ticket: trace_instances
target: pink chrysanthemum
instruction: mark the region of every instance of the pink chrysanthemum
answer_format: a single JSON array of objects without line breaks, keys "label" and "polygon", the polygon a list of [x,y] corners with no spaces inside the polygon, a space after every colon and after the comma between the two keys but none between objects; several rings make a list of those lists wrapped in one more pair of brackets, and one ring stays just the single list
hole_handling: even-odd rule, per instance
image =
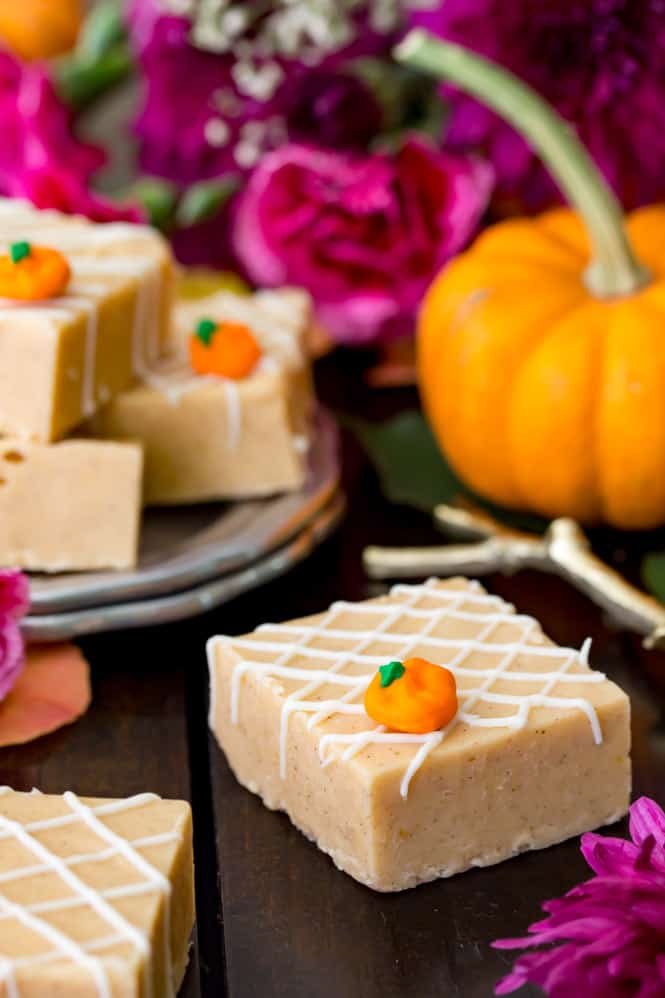
[{"label": "pink chrysanthemum", "polygon": [[0,702],[4,699],[12,689],[22,670],[25,660],[25,649],[19,626],[20,619],[27,611],[29,604],[29,585],[26,576],[16,570],[0,570]]},{"label": "pink chrysanthemum", "polygon": [[[526,0],[441,0],[432,10],[414,15],[413,22],[430,29],[436,34],[469,47],[509,68],[547,98],[574,126],[627,208],[664,198],[665,189],[665,0],[548,0],[536,4]],[[554,185],[524,142],[504,123],[475,101],[454,91],[450,96],[453,112],[448,140],[452,148],[482,150],[491,160],[498,176],[498,194],[507,202],[538,210],[556,197]]]},{"label": "pink chrysanthemum", "polygon": [[582,852],[596,875],[561,898],[542,905],[549,917],[529,927],[529,937],[497,941],[494,945],[503,949],[558,944],[548,949],[519,957],[511,973],[498,984],[496,994],[505,996],[529,982],[540,986],[550,998],[662,998],[665,994],[665,813],[655,802],[643,796],[630,809],[631,842],[587,833],[582,839]]}]

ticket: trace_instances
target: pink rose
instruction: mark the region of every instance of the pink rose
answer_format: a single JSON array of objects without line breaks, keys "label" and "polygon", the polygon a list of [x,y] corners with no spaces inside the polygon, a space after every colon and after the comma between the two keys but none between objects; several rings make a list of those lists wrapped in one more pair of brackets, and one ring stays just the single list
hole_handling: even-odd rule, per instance
[{"label": "pink rose", "polygon": [[367,343],[412,332],[416,309],[436,272],[472,235],[486,207],[493,182],[492,169],[483,162],[438,151],[424,140],[411,137],[395,155],[352,156],[292,143],[264,157],[238,201],[234,227],[234,248],[254,282],[264,286],[295,284],[305,287],[315,299],[321,321],[340,342]]},{"label": "pink rose", "polygon": [[18,622],[27,612],[29,604],[29,584],[25,575],[16,570],[0,570],[0,702],[6,697],[13,687],[23,667],[25,659],[25,649]]}]

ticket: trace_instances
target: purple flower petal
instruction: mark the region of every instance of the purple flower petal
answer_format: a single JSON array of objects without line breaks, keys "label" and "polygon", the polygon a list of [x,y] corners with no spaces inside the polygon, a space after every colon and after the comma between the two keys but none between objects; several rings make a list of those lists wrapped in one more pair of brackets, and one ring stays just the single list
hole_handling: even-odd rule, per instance
[{"label": "purple flower petal", "polygon": [[[633,842],[591,834],[583,836],[582,849],[596,875],[561,898],[543,904],[548,917],[532,925],[527,938],[499,940],[492,945],[498,949],[525,948],[533,951],[518,957],[512,973],[497,984],[496,994],[507,994],[526,983],[538,984],[550,998],[568,998],[579,995],[589,998],[658,998],[665,995],[665,867],[662,845],[665,823],[662,809],[653,801],[643,797],[630,808],[630,825]],[[536,951],[542,945],[550,948]]]},{"label": "purple flower petal", "polygon": [[[576,129],[604,174],[627,208],[662,200],[665,194],[665,175],[661,167],[665,157],[665,18],[661,0],[579,0],[550,0],[543,4],[527,0],[441,0],[413,13],[412,21],[447,39],[465,45],[509,68],[547,98]],[[496,203],[514,211],[516,205],[536,212],[561,197],[536,155],[505,122],[450,86],[444,90],[452,112],[446,136],[449,148],[465,152],[479,151],[491,161],[497,173]]]},{"label": "purple flower petal", "polygon": [[665,812],[652,800],[642,796],[630,807],[630,834],[636,845],[640,845],[651,835],[661,850],[665,848]]},{"label": "purple flower petal", "polygon": [[29,605],[29,584],[26,576],[16,570],[0,570],[0,702],[6,697],[13,687],[24,665],[25,657],[24,644],[19,627],[19,621],[27,612]]},{"label": "purple flower petal", "polygon": [[[363,3],[354,18],[355,38],[336,49],[313,53],[311,44],[300,46],[308,52],[278,52],[267,58],[252,26],[222,52],[206,52],[193,44],[190,20],[168,14],[158,0],[131,0],[128,13],[132,39],[143,72],[144,102],[135,127],[141,143],[141,160],[145,170],[166,177],[183,186],[198,180],[232,174],[248,175],[262,154],[279,148],[288,140],[298,143],[313,142],[333,150],[365,149],[383,125],[383,112],[372,92],[351,69],[354,59],[370,56],[387,56],[396,37],[371,29]],[[240,86],[238,70],[244,65],[237,53],[243,46],[255,78],[267,67],[280,79],[278,87],[256,95]],[[265,16],[269,16],[273,5],[267,4]]]}]

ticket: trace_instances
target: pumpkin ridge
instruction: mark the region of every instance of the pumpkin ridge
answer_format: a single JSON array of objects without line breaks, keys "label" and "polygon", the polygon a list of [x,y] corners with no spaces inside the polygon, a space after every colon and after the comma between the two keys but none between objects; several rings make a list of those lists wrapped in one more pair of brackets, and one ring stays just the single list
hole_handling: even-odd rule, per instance
[{"label": "pumpkin ridge", "polygon": [[[530,504],[519,483],[513,456],[513,450],[511,443],[512,408],[514,396],[514,388],[521,376],[533,353],[555,335],[561,321],[589,307],[591,303],[586,299],[582,298],[577,304],[571,307],[568,300],[552,313],[543,324],[541,337],[533,343],[530,351],[524,353],[520,363],[513,373],[509,402],[506,408],[504,419],[505,423],[503,435],[506,445],[506,451],[509,457],[508,464],[515,493],[520,497],[519,501],[521,508],[528,509]],[[580,281],[580,294],[584,295],[584,288]]]},{"label": "pumpkin ridge", "polygon": [[555,228],[551,226],[557,218],[574,215],[569,209],[557,208],[546,212],[532,221],[541,232],[546,234],[552,243],[564,249],[574,257],[576,271],[587,263],[590,255],[590,248],[574,240],[574,238],[567,239]]},{"label": "pumpkin ridge", "polygon": [[521,262],[523,265],[539,269],[548,275],[557,274],[562,278],[568,278],[573,274],[578,275],[580,260],[576,259],[570,245],[557,238],[546,228],[533,225],[533,219],[510,219],[499,222],[485,230],[475,241],[472,248],[475,259],[485,262],[495,260],[499,265],[504,259],[506,239],[511,241],[511,257],[514,262]]},{"label": "pumpkin ridge", "polygon": [[[607,475],[599,480],[603,518],[612,525],[626,529],[646,529],[654,527],[661,523],[665,514],[665,494],[661,494],[660,507],[647,514],[646,509],[653,494],[647,485],[643,491],[648,498],[638,504],[640,508],[636,516],[634,499],[630,502],[625,495],[618,494],[614,484],[615,476]],[[651,320],[651,327],[661,327],[663,323],[662,311],[654,302],[642,297],[630,299],[630,328],[650,327],[645,323],[635,322],[635,309]],[[644,419],[639,424],[645,432],[640,434],[639,446],[635,445],[629,455],[625,474],[630,477],[634,469],[630,463],[636,454],[635,462],[644,471],[644,454],[650,443],[653,453],[654,419]],[[621,334],[625,308],[619,307],[614,309],[605,345],[607,352],[612,336]],[[649,368],[653,371],[663,371],[663,362],[659,363],[649,350]],[[603,407],[599,402],[597,406],[599,425],[601,418],[612,410],[604,408],[607,399],[603,398]],[[653,454],[646,459],[646,465],[652,470],[656,459]],[[656,390],[653,384],[646,384],[646,398]],[[656,455],[662,456],[665,452],[661,442],[655,448]],[[608,467],[605,455],[599,455],[600,468]],[[603,367],[604,381],[610,380],[607,362]],[[665,414],[661,420],[661,438],[665,436]],[[665,405],[665,393],[661,390],[659,395]],[[602,437],[599,429],[599,449],[602,442]],[[665,376],[660,377],[662,390]],[[662,481],[664,468],[657,480]],[[629,419],[626,425],[631,426],[634,421]],[[622,475],[625,467],[625,461],[622,465]],[[662,352],[665,358],[665,344]],[[622,402],[620,408],[626,408]]]},{"label": "pumpkin ridge", "polygon": [[594,336],[598,345],[598,364],[592,365],[587,388],[593,429],[591,437],[593,443],[590,458],[593,471],[594,493],[594,504],[596,508],[594,519],[599,520],[605,516],[605,501],[602,481],[601,466],[602,459],[600,449],[600,404],[608,345],[608,336],[606,331],[594,329]]},{"label": "pumpkin ridge", "polygon": [[663,252],[665,248],[665,206],[657,205],[649,205],[636,210],[629,215],[626,222],[627,231],[637,251],[645,260],[652,269],[653,281],[642,290],[642,294],[648,294],[650,288],[663,277]]},{"label": "pumpkin ridge", "polygon": [[[516,461],[523,451],[523,447],[515,441],[515,425],[523,425],[523,419],[520,423],[517,418],[516,409],[523,397],[515,389],[524,376],[525,368],[530,364],[535,353],[547,346],[548,342],[556,339],[561,336],[563,328],[569,323],[578,323],[585,312],[594,313],[598,307],[597,303],[585,298],[572,307],[568,302],[543,330],[543,335],[528,353],[524,355],[513,379],[510,400],[507,410],[507,452],[510,456],[510,471],[515,480],[517,493],[521,496],[521,503],[524,508],[532,509],[544,516],[552,516],[553,513],[545,497],[540,505],[533,497],[525,494],[519,483],[520,475]],[[600,504],[597,487],[592,501],[597,516]],[[599,378],[594,376],[594,368],[592,364],[590,377],[599,385]],[[547,468],[541,468],[538,473],[540,476],[547,475]],[[557,455],[553,452],[551,460],[556,460]],[[597,435],[594,430],[591,437],[595,440]],[[594,337],[600,333],[594,328]],[[582,293],[585,289],[580,285]],[[593,414],[594,409],[589,407]]]},{"label": "pumpkin ridge", "polygon": [[[507,487],[503,496],[499,496],[495,485],[488,488],[477,477],[474,470],[470,470],[468,463],[457,461],[457,453],[453,459],[452,450],[457,451],[460,445],[450,444],[458,434],[454,425],[461,417],[447,419],[442,440],[444,450],[454,470],[480,495],[498,502],[502,505],[517,508],[526,508],[528,504],[517,478],[512,455],[510,426],[511,422],[511,401],[514,387],[530,357],[544,343],[552,324],[557,325],[571,310],[584,305],[584,300],[571,305],[572,294],[550,303],[550,307],[524,326],[525,336],[529,336],[529,343],[524,348],[518,361],[511,370],[505,388],[505,404],[494,410],[492,416],[493,438],[485,442],[485,449],[490,446],[503,455]],[[584,296],[584,289],[581,282],[574,295]],[[500,294],[502,298],[505,290],[502,286]],[[453,367],[458,367],[459,363],[456,359]],[[441,363],[445,365],[445,352]],[[468,457],[468,446],[464,446]]]}]

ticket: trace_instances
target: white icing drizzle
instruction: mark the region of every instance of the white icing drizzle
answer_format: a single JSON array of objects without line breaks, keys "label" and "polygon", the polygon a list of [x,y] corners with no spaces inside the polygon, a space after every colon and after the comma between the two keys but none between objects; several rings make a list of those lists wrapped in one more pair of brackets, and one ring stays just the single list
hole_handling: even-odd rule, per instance
[{"label": "white icing drizzle", "polygon": [[80,296],[68,295],[58,300],[64,306],[83,311],[86,316],[86,332],[84,350],[84,359],[81,383],[82,384],[81,411],[83,416],[88,417],[94,413],[96,406],[95,390],[98,305],[96,301]]},{"label": "white icing drizzle", "polygon": [[[104,962],[91,954],[128,941],[143,956],[144,994],[148,998],[154,995],[149,937],[126,919],[109,903],[110,899],[160,892],[164,902],[164,960],[166,983],[166,998],[174,998],[170,912],[171,884],[162,873],[145,859],[138,849],[178,841],[178,830],[129,841],[116,834],[101,821],[100,817],[138,808],[160,799],[154,794],[144,794],[92,808],[84,804],[75,794],[68,792],[62,796],[71,813],[54,818],[22,824],[0,815],[0,838],[12,838],[37,858],[37,863],[12,870],[0,875],[0,920],[15,919],[49,942],[53,948],[44,954],[14,959],[0,956],[0,981],[5,983],[9,998],[20,998],[15,971],[25,966],[42,964],[67,958],[87,971],[95,982],[98,998],[112,998],[111,985]],[[45,913],[73,908],[87,905],[115,931],[81,946],[39,916]],[[97,837],[107,842],[108,847],[89,854],[74,855],[62,858],[50,852],[34,835],[40,831],[53,829],[78,822],[86,824]],[[26,905],[17,905],[2,895],[2,884],[46,873],[55,873],[73,893],[69,897]],[[101,862],[117,855],[122,856],[143,877],[141,881],[101,892],[93,889],[77,876],[73,868],[83,863]],[[0,786],[0,795],[10,793],[9,788]]]},{"label": "white icing drizzle", "polygon": [[[264,625],[247,638],[216,637],[207,642],[211,684],[210,722],[214,719],[217,698],[214,663],[216,648],[223,642],[239,653],[255,651],[277,654],[273,662],[242,659],[233,670],[230,709],[232,723],[238,723],[242,676],[249,673],[270,680],[300,680],[305,684],[288,695],[282,704],[280,734],[280,775],[285,779],[289,716],[296,711],[311,714],[307,723],[310,728],[338,714],[368,718],[359,702],[378,666],[385,663],[390,655],[369,655],[364,650],[375,641],[396,646],[395,656],[405,659],[419,646],[445,649],[442,664],[457,677],[472,677],[480,682],[472,687],[458,690],[459,711],[446,728],[424,735],[399,734],[378,726],[354,733],[323,733],[318,743],[322,766],[334,761],[333,746],[343,747],[341,759],[349,759],[370,745],[414,745],[418,748],[405,772],[400,788],[403,799],[407,797],[410,783],[429,755],[457,726],[524,728],[533,707],[543,707],[582,711],[587,717],[595,744],[602,743],[602,733],[595,707],[585,698],[551,695],[556,685],[568,683],[584,684],[604,682],[604,674],[592,671],[568,672],[574,664],[588,667],[589,640],[578,651],[546,644],[536,619],[515,613],[514,608],[498,597],[486,594],[476,582],[468,589],[439,588],[438,580],[432,578],[422,586],[397,585],[390,592],[398,600],[378,604],[335,602],[317,625],[300,624]],[[479,624],[478,633],[472,638],[446,638],[435,636],[436,627],[448,618]],[[375,628],[368,630],[343,629],[334,625],[343,612],[381,617]],[[554,661],[558,667],[550,671],[536,672],[510,668],[521,654]],[[537,692],[517,694],[496,693],[491,688],[498,679],[541,684]],[[521,628],[519,639],[511,642],[492,642],[492,632],[503,623]],[[515,706],[515,712],[504,716],[482,716],[473,710],[479,703]],[[464,660],[473,652],[499,656],[499,663],[487,668],[464,666]],[[349,649],[340,652],[311,646],[310,641],[319,638],[356,641]],[[408,616],[424,622],[417,633],[404,634],[390,628]],[[310,699],[323,684],[340,688],[342,695],[325,700]],[[323,662],[321,668],[298,667],[287,664],[298,656]],[[341,671],[349,664],[368,667],[360,674],[350,675]],[[261,636],[265,632],[294,638],[290,641],[263,640]],[[441,601],[439,608],[417,606],[422,597]],[[478,611],[463,610],[464,605],[478,606]]]},{"label": "white icing drizzle", "polygon": [[238,383],[232,380],[213,375],[192,376],[191,372],[181,364],[174,367],[167,362],[142,370],[142,377],[145,384],[165,397],[170,405],[177,407],[184,397],[198,390],[204,385],[222,386],[227,412],[227,430],[226,445],[228,449],[235,449],[238,445],[242,430],[242,408]]},{"label": "white icing drizzle", "polygon": [[236,449],[241,435],[242,425],[242,413],[240,396],[238,386],[235,382],[228,379],[223,381],[226,401],[228,425],[227,442],[228,449]]},{"label": "white icing drizzle", "polygon": [[132,338],[132,359],[134,372],[148,384],[151,374],[151,368],[156,362],[159,355],[159,320],[161,285],[161,271],[159,267],[155,267],[144,274],[144,280],[139,283],[136,294],[136,305]]}]

